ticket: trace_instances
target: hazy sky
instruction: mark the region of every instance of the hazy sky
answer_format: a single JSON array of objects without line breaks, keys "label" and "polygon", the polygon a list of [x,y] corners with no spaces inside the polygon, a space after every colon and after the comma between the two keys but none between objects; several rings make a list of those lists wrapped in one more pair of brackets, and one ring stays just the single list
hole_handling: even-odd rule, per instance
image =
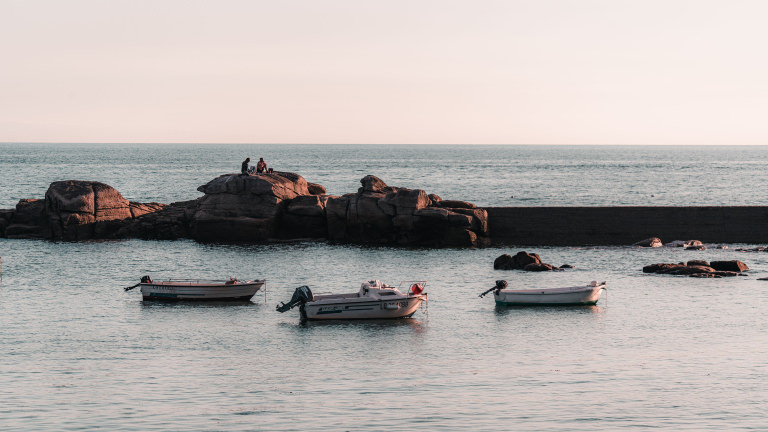
[{"label": "hazy sky", "polygon": [[328,1],[184,0],[0,0],[0,142],[212,142],[235,143],[445,143],[574,144],[768,144],[768,1],[660,0],[501,0],[497,1],[343,0]]}]

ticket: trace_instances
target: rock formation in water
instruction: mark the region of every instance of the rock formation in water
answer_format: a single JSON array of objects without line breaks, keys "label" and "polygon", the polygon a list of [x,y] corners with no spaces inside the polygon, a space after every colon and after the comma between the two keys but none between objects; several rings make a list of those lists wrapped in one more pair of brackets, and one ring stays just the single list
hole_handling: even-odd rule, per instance
[{"label": "rock formation in water", "polygon": [[196,210],[193,215],[190,227],[192,237],[199,241],[231,243],[248,242],[261,242],[276,238],[281,212],[290,200],[302,196],[310,196],[307,184],[304,178],[295,174],[274,172],[275,173],[248,176],[228,174],[220,176],[197,189],[206,195],[198,199]]},{"label": "rock formation in water", "polygon": [[692,260],[685,263],[662,263],[650,265],[643,267],[643,273],[651,273],[673,275],[684,275],[694,277],[726,277],[739,275],[743,272],[748,271],[749,267],[744,263],[738,260],[726,261],[713,261],[709,263],[702,260]]},{"label": "rock formation in water", "polygon": [[128,202],[113,188],[100,182],[68,181],[51,183],[44,200],[21,200],[14,210],[0,210],[0,235],[15,238],[39,238],[57,240],[77,240],[128,238],[165,239],[191,238],[203,242],[244,243],[280,240],[315,239],[341,243],[442,246],[479,246],[488,244],[487,212],[468,202],[441,199],[422,190],[391,187],[375,176],[365,176],[357,193],[340,196],[325,195],[325,187],[309,182],[295,173],[276,172],[250,176],[223,174],[197,189],[205,195],[198,199],[170,204]]},{"label": "rock formation in water", "polygon": [[459,201],[449,201],[447,206],[434,194],[435,201],[424,190],[400,188],[388,186],[379,178],[370,175],[361,179],[362,187],[354,194],[348,194],[341,197],[330,197],[326,203],[328,227],[328,239],[335,242],[412,245],[449,246],[474,246],[488,244],[488,226],[486,210],[478,209],[472,204]]},{"label": "rock formation in water", "polygon": [[494,269],[501,270],[514,270],[537,271],[560,271],[566,268],[573,268],[569,265],[564,265],[558,268],[553,265],[545,263],[542,261],[538,254],[532,253],[528,253],[524,251],[520,251],[516,255],[512,256],[504,254],[496,258],[494,262]]},{"label": "rock formation in water", "polygon": [[644,247],[650,247],[654,248],[661,247],[662,243],[660,239],[656,237],[651,237],[653,238],[648,238],[637,242],[633,244],[633,246]]},{"label": "rock formation in water", "polygon": [[7,238],[35,238],[72,241],[109,238],[127,223],[143,215],[161,209],[164,205],[156,203],[143,204],[130,202],[122,197],[120,193],[110,186],[99,182],[70,180],[54,182],[49,186],[44,199],[21,199],[8,218],[3,233]]}]

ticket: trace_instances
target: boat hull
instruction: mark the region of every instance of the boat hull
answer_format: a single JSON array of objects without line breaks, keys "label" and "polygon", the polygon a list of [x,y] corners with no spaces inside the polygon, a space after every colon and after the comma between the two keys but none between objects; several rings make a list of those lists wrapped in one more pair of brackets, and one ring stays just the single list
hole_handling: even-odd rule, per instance
[{"label": "boat hull", "polygon": [[425,295],[417,295],[404,298],[388,300],[368,300],[337,302],[323,300],[308,302],[303,305],[303,314],[306,319],[313,320],[365,319],[386,319],[409,318],[416,312],[426,297]]},{"label": "boat hull", "polygon": [[601,284],[596,286],[584,286],[563,288],[543,289],[515,290],[501,290],[495,293],[494,296],[497,304],[509,305],[532,306],[575,305],[595,305],[598,301],[606,284]]},{"label": "boat hull", "polygon": [[144,283],[140,284],[143,300],[177,301],[246,301],[251,299],[264,285],[265,281],[253,281],[253,282],[234,284],[191,284],[160,282],[152,283]]}]

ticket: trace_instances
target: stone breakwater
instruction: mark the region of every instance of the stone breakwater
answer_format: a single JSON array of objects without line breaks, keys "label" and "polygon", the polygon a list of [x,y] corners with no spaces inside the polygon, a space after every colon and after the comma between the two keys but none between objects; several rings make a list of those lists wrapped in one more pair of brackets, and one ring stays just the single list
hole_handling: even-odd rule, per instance
[{"label": "stone breakwater", "polygon": [[71,180],[51,183],[44,199],[21,199],[15,209],[0,210],[0,235],[9,238],[30,238],[71,241],[133,238],[170,240],[188,238],[203,242],[244,243],[310,239],[346,243],[411,246],[462,247],[489,245],[487,213],[468,202],[442,199],[423,190],[394,187],[371,175],[364,177],[357,192],[338,196],[327,195],[324,187],[307,181],[298,174],[283,172],[276,173],[247,176],[226,173],[197,188],[204,195],[194,200],[167,204],[129,202],[114,188],[100,182]]},{"label": "stone breakwater", "polygon": [[768,206],[740,206],[660,207],[629,206],[621,207],[485,207],[488,215],[489,231],[493,244],[570,246],[589,245],[632,245],[642,238],[657,237],[666,243],[682,239],[698,239],[705,243],[768,243]]},{"label": "stone breakwater", "polygon": [[166,204],[129,202],[114,188],[100,182],[71,180],[52,183],[43,199],[21,199],[14,209],[0,209],[0,237],[73,241],[132,238],[169,240],[187,238],[203,242],[242,243],[296,240],[318,240],[336,243],[442,247],[472,247],[490,245],[541,245],[564,246],[595,245],[632,245],[640,239],[658,237],[665,243],[681,239],[699,239],[706,243],[768,243],[768,206],[708,207],[497,207],[479,208],[468,202],[442,199],[423,190],[392,187],[373,175],[364,176],[357,192],[339,196],[327,195],[324,186],[308,182],[296,173],[276,172],[248,177],[235,174],[222,175],[199,187],[202,196],[194,200]]}]

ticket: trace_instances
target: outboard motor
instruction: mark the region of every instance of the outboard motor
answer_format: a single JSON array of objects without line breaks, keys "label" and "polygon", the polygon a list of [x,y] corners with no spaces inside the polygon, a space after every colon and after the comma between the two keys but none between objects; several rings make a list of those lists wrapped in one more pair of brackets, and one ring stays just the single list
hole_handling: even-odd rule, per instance
[{"label": "outboard motor", "polygon": [[287,311],[297,306],[298,305],[302,305],[307,302],[313,300],[313,295],[311,291],[308,286],[301,286],[296,289],[291,299],[288,303],[283,303],[276,306],[276,310],[282,313]]},{"label": "outboard motor", "polygon": [[139,286],[140,286],[141,283],[152,283],[152,281],[151,277],[147,275],[148,276],[143,276],[140,281],[140,283],[134,285],[129,287],[124,288],[125,291],[129,291]]},{"label": "outboard motor", "polygon": [[493,291],[497,293],[501,290],[507,288],[508,284],[507,284],[506,280],[496,280],[496,285],[492,288],[480,294],[479,297],[483,297],[487,294]]}]

